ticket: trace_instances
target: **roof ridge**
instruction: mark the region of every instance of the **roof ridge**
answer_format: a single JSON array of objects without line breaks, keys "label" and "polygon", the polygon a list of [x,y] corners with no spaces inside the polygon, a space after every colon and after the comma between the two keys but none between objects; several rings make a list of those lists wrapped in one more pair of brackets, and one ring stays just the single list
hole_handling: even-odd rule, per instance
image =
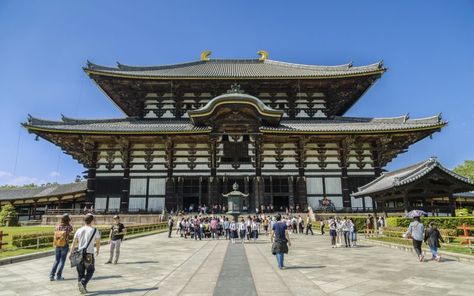
[{"label": "roof ridge", "polygon": [[352,69],[355,73],[358,70],[371,70],[375,71],[380,70],[387,70],[383,66],[383,62],[381,61],[367,65],[357,66],[353,66],[353,62],[337,65],[325,65],[303,64],[280,61],[272,60],[268,59],[264,60],[256,59],[211,59],[207,60],[200,60],[184,62],[172,64],[145,66],[128,65],[117,62],[117,67],[104,66],[93,63],[88,60],[84,70],[113,71],[144,71],[163,70],[172,69],[203,64],[212,64],[216,63],[219,64],[232,63],[239,64],[237,63],[254,64],[266,64],[308,70],[315,70],[338,71]]}]

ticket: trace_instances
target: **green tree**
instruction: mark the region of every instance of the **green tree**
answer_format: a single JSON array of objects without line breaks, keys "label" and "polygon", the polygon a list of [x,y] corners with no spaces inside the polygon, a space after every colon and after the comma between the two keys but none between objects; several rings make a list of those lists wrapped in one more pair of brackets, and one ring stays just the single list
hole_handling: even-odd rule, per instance
[{"label": "green tree", "polygon": [[473,183],[474,181],[474,160],[465,160],[463,164],[457,166],[452,170],[455,172],[463,176],[469,178]]},{"label": "green tree", "polygon": [[5,225],[7,221],[7,218],[11,219],[9,224],[10,226],[14,226],[18,224],[18,216],[14,206],[10,204],[6,204],[1,208],[0,215],[0,225]]}]

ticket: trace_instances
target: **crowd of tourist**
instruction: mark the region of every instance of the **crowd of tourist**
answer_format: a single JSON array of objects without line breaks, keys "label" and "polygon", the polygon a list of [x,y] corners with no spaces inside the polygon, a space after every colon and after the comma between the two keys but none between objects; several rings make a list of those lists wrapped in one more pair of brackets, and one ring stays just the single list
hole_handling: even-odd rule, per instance
[{"label": "crowd of tourist", "polygon": [[[184,239],[203,240],[216,240],[223,239],[228,240],[232,243],[256,242],[260,236],[269,237],[272,244],[272,253],[276,256],[278,267],[284,269],[284,254],[288,253],[288,247],[291,246],[290,235],[314,235],[312,228],[313,222],[311,214],[290,214],[282,216],[281,214],[258,213],[239,218],[237,222],[225,215],[209,215],[199,214],[183,216],[170,216],[168,220],[168,237],[175,235]],[[55,247],[55,260],[49,277],[51,281],[58,280],[64,280],[62,273],[68,253],[70,260],[80,252],[80,260],[76,267],[78,275],[78,288],[81,293],[87,293],[87,285],[95,272],[95,256],[98,256],[100,248],[100,232],[91,225],[94,219],[92,213],[87,213],[84,218],[84,225],[75,232],[71,247],[69,249],[69,240],[73,230],[68,214],[64,214],[55,229],[53,243]],[[430,222],[429,228],[425,230],[419,216],[415,216],[404,236],[413,240],[413,246],[420,262],[424,262],[424,254],[421,248],[423,241],[427,243],[432,253],[432,259],[438,261],[442,260],[437,251],[440,246],[439,242],[444,241],[434,222]],[[349,217],[329,217],[327,224],[329,229],[330,245],[334,248],[349,248],[357,246],[357,233],[363,229],[358,229],[354,219]],[[113,218],[114,222],[110,227],[109,244],[109,258],[105,264],[117,264],[119,259],[121,242],[126,234],[126,228],[120,221],[120,217],[116,214]],[[375,218],[368,214],[365,222],[364,231],[369,232],[374,228]],[[325,235],[325,221],[320,218],[319,223],[321,236]],[[385,228],[385,221],[382,217],[376,221],[378,228]]]},{"label": "crowd of tourist", "polygon": [[[169,231],[167,236],[171,237],[173,230],[182,237],[186,239],[188,238],[198,240],[207,239],[211,239],[215,240],[221,238],[231,240],[234,244],[238,238],[243,243],[245,240],[250,241],[256,241],[260,234],[269,235],[276,221],[276,215],[258,214],[251,216],[243,217],[238,221],[234,221],[223,215],[213,215],[208,217],[201,215],[187,216],[177,218],[169,217],[168,222]],[[313,235],[312,222],[308,214],[304,219],[302,215],[296,215],[292,216],[286,216],[281,219],[291,233],[297,233],[302,234],[304,233]]]}]

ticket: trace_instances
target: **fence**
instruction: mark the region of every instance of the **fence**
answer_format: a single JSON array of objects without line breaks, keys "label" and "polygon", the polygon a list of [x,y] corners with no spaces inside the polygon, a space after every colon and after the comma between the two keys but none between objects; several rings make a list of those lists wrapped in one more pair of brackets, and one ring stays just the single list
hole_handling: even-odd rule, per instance
[{"label": "fence", "polygon": [[[21,234],[12,236],[12,246],[16,249],[37,249],[41,248],[52,247],[53,241],[53,232],[47,232],[43,233]],[[135,234],[144,233],[155,231],[165,231],[168,227],[167,223],[160,223],[156,224],[150,224],[134,225],[126,227],[127,232],[127,236]],[[108,239],[110,232],[110,228],[104,228],[98,227],[102,239]]]}]

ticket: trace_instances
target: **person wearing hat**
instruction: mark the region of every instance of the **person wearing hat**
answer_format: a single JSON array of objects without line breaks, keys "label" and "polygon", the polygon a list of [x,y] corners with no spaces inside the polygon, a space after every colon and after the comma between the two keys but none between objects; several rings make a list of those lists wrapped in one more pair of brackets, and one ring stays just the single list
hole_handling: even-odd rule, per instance
[{"label": "person wearing hat", "polygon": [[59,280],[64,280],[62,273],[66,259],[69,249],[69,235],[73,232],[73,228],[70,223],[70,217],[66,212],[61,218],[60,223],[56,226],[54,234],[53,243],[54,248],[55,246],[55,260],[49,277],[50,281]]},{"label": "person wearing hat", "polygon": [[[113,261],[113,264],[117,264],[119,258],[120,252],[121,243],[126,233],[126,229],[124,225],[120,222],[120,218],[117,214],[113,217],[114,221],[114,225],[112,225],[110,232],[109,238],[110,242],[110,253],[109,260],[104,264],[111,264]],[[114,256],[114,252],[115,254],[115,259]]]},{"label": "person wearing hat", "polygon": [[[94,219],[94,217],[90,212],[84,216],[85,225],[77,230],[75,233],[72,245],[71,250],[77,249],[83,251],[84,255],[83,259],[76,267],[78,274],[78,288],[82,295],[88,293],[86,288],[88,283],[91,279],[95,271],[95,257],[98,256],[100,249],[100,234],[98,230],[92,226]],[[69,260],[71,260],[72,254],[70,251]],[[94,257],[94,246],[95,248],[95,256]]]}]

